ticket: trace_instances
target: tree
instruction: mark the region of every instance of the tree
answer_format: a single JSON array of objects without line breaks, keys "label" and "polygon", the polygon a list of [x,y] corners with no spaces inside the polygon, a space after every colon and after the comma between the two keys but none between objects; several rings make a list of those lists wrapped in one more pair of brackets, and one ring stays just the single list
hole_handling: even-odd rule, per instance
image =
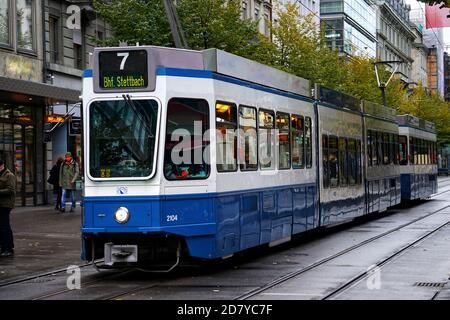
[{"label": "tree", "polygon": [[210,48],[217,48],[232,53],[245,56],[249,55],[257,44],[258,32],[257,23],[246,19],[241,19],[240,6],[240,1],[214,0],[181,0],[177,2],[177,11],[190,48],[200,50]]},{"label": "tree", "polygon": [[169,24],[166,18],[163,2],[160,0],[120,0],[114,1],[94,0],[94,8],[112,28],[114,32],[114,36],[104,40],[97,39],[98,45],[109,46],[117,46],[121,41],[125,41],[132,45],[138,42],[143,45],[173,46],[173,42]]},{"label": "tree", "polygon": [[450,7],[450,0],[419,0],[417,1],[425,3],[431,6],[436,5],[441,5],[443,7]]}]

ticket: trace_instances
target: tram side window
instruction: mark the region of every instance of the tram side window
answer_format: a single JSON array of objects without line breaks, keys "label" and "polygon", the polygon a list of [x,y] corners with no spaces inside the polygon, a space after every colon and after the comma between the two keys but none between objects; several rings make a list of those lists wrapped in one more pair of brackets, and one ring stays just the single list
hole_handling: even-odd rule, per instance
[{"label": "tram side window", "polygon": [[383,164],[385,165],[389,164],[389,135],[388,133],[384,133],[382,134],[383,144]]},{"label": "tram side window", "polygon": [[276,120],[278,132],[279,154],[279,161],[278,165],[279,169],[290,169],[291,165],[290,146],[290,118],[289,114],[277,113],[277,120]]},{"label": "tram side window", "polygon": [[216,150],[217,172],[232,172],[237,170],[237,108],[235,104],[224,102],[216,102],[216,136],[217,141],[216,144]]},{"label": "tram side window", "polygon": [[383,162],[383,144],[382,133],[380,132],[376,132],[377,140],[377,147],[376,145],[377,151],[377,157],[376,161],[377,165],[381,165]]},{"label": "tram side window", "polygon": [[205,151],[209,143],[209,138],[204,140],[204,135],[209,128],[209,110],[208,103],[202,99],[173,98],[168,102],[167,114],[166,135],[164,161],[164,176],[169,180],[206,179],[209,175],[209,160]]},{"label": "tram side window", "polygon": [[304,120],[302,116],[296,115],[291,115],[291,139],[292,148],[291,146],[292,160],[292,167],[295,169],[304,168]]},{"label": "tram side window", "polygon": [[339,173],[338,158],[338,138],[334,136],[330,136],[328,140],[328,155],[329,153],[328,162],[329,174],[330,180],[329,178],[330,186],[333,187],[337,187],[339,184],[338,177]]},{"label": "tram side window", "polygon": [[421,139],[416,139],[418,140],[419,150],[419,164],[424,164],[424,151],[423,140]]},{"label": "tram side window", "polygon": [[373,148],[372,131],[370,130],[368,130],[367,135],[367,143],[368,161],[368,166],[372,166],[373,156]]},{"label": "tram side window", "polygon": [[395,141],[394,134],[389,133],[389,164],[394,164],[395,160]]},{"label": "tram side window", "polygon": [[322,157],[323,177],[323,187],[327,189],[330,185],[329,166],[329,157],[328,140],[328,136],[326,135],[322,135]]},{"label": "tram side window", "polygon": [[403,135],[402,135],[400,136],[399,137],[399,164],[402,165],[406,165],[408,164],[407,157],[407,137]]},{"label": "tram side window", "polygon": [[347,157],[347,142],[345,138],[339,138],[339,185],[343,187],[347,185],[348,174]]},{"label": "tram side window", "polygon": [[399,164],[400,155],[399,142],[399,136],[398,134],[394,134],[394,145],[395,149],[394,164]]},{"label": "tram side window", "polygon": [[362,155],[361,148],[361,140],[357,140],[357,182],[358,184],[362,184],[362,163],[361,159]]},{"label": "tram side window", "polygon": [[427,141],[427,164],[431,164],[431,141]]},{"label": "tram side window", "polygon": [[349,172],[348,177],[349,185],[352,186],[356,184],[357,178],[357,170],[358,166],[357,162],[357,158],[356,141],[353,139],[348,139],[348,159],[347,157],[348,162],[348,166]]},{"label": "tram side window", "polygon": [[259,131],[258,129],[259,137],[258,143],[259,147],[259,161],[261,169],[274,169],[274,138],[275,118],[274,111],[260,110],[259,113]]},{"label": "tram side window", "polygon": [[257,130],[257,113],[256,108],[241,105],[239,108],[239,136],[240,134],[239,143],[239,155],[240,171],[248,171],[257,170],[258,164],[257,153],[258,153]]},{"label": "tram side window", "polygon": [[409,137],[409,154],[410,162],[411,164],[415,164],[416,162],[415,163],[414,151],[415,153],[414,148],[414,139],[413,137]]},{"label": "tram side window", "polygon": [[312,166],[312,125],[311,118],[309,117],[305,117],[305,143],[306,163],[306,168],[311,168]]}]

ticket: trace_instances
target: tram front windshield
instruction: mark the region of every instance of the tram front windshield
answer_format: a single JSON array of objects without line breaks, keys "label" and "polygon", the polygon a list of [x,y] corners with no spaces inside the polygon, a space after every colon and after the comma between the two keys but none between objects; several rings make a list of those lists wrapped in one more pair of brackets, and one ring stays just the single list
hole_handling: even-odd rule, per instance
[{"label": "tram front windshield", "polygon": [[138,100],[124,99],[111,101],[94,101],[89,108],[89,165],[90,175],[94,178],[118,178],[149,177],[153,172],[157,122],[158,106],[156,100]]}]

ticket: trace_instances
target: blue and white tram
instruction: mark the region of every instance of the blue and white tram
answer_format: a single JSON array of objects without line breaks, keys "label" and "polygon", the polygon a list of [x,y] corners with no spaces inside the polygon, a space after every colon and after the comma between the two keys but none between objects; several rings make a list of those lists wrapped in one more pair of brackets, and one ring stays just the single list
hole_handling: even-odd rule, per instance
[{"label": "blue and white tram", "polygon": [[244,249],[263,244],[276,244],[289,240],[292,235],[317,227],[319,223],[316,156],[316,119],[313,100],[308,97],[310,93],[309,81],[228,53],[213,49],[201,52],[157,47],[97,48],[94,53],[94,69],[85,71],[83,83],[83,103],[85,154],[85,174],[84,207],[82,228],[83,258],[90,261],[105,256],[105,264],[111,266],[149,262],[161,256],[178,256],[184,252],[194,258],[212,259],[229,256]]},{"label": "blue and white tram", "polygon": [[363,182],[362,150],[363,138],[363,122],[360,110],[360,101],[352,97],[321,86],[316,85],[315,91],[317,102],[319,137],[321,141],[319,149],[320,205],[321,225],[329,225],[344,222],[365,214],[365,193]]},{"label": "blue and white tram", "polygon": [[437,192],[437,177],[438,173],[437,162],[437,151],[435,125],[428,121],[423,120],[411,115],[401,115],[396,117],[399,127],[400,166],[401,176],[401,193],[402,201],[427,198],[432,194]]},{"label": "blue and white tram", "polygon": [[398,133],[398,126],[396,120],[396,113],[395,109],[367,101],[362,101],[362,109],[364,118],[366,157],[365,156],[366,163],[365,184],[367,200],[367,213],[387,211],[387,208],[397,205],[401,202],[401,190],[399,164]]}]

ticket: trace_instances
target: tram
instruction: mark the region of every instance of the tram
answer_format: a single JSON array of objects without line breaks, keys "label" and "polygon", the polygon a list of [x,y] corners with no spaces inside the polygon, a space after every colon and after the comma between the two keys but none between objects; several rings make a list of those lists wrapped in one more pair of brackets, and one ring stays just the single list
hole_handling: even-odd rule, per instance
[{"label": "tram", "polygon": [[85,180],[83,200],[82,243],[82,258],[89,261],[104,258],[103,267],[141,266],[164,263],[172,269],[185,257],[206,260],[226,258],[249,248],[264,245],[272,246],[288,241],[297,234],[323,226],[338,224],[375,211],[382,211],[400,202],[400,171],[398,126],[393,109],[367,103],[327,88],[316,85],[313,91],[308,80],[217,49],[198,51],[150,46],[96,48],[93,55],[93,69],[85,70],[83,81],[83,112]]}]

